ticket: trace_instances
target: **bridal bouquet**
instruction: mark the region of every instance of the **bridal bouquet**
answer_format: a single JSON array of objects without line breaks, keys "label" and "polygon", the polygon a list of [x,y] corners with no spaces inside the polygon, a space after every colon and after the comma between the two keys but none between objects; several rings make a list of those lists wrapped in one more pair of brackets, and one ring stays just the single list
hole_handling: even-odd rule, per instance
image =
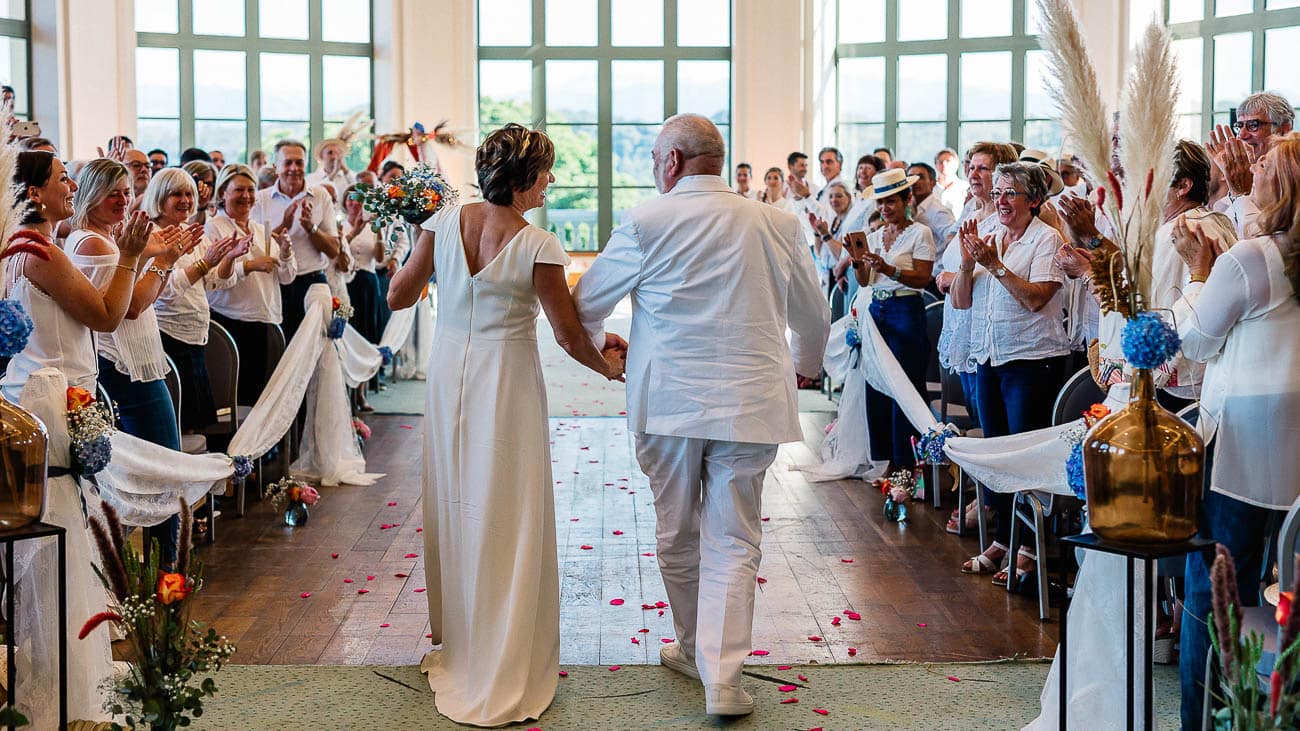
[{"label": "bridal bouquet", "polygon": [[178,563],[174,572],[160,568],[157,543],[147,561],[130,546],[116,511],[109,502],[103,503],[103,521],[96,517],[88,518],[102,566],[93,567],[110,595],[110,607],[88,619],[77,636],[82,640],[106,621],[117,624],[130,644],[130,672],[104,681],[111,693],[104,709],[116,716],[125,716],[126,726],[114,724],[114,728],[145,728],[170,730],[189,724],[203,713],[203,698],[217,693],[216,683],[208,674],[219,670],[237,648],[211,628],[205,630],[190,618],[193,594],[202,588],[202,565],[192,555],[191,529],[192,515],[189,505],[181,498]]},{"label": "bridal bouquet", "polygon": [[371,228],[377,233],[389,224],[398,219],[418,225],[446,206],[456,203],[460,194],[433,168],[425,164],[420,164],[390,183],[377,185],[359,184],[350,196],[361,203],[364,209],[372,215]]}]

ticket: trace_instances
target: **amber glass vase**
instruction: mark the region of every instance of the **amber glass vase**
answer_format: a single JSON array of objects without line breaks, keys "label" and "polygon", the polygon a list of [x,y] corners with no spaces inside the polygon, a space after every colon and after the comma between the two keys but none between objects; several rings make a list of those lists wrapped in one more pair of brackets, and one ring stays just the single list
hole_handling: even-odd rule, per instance
[{"label": "amber glass vase", "polygon": [[44,509],[47,449],[47,435],[43,424],[28,411],[0,398],[0,464],[3,468],[0,483],[0,531],[17,529],[38,520]]},{"label": "amber glass vase", "polygon": [[1112,540],[1133,543],[1176,543],[1190,538],[1196,533],[1204,462],[1204,444],[1195,430],[1181,419],[1158,404],[1151,372],[1140,368],[1134,372],[1129,403],[1126,407],[1098,422],[1086,436],[1083,447],[1085,480],[1090,526],[1097,535]]}]

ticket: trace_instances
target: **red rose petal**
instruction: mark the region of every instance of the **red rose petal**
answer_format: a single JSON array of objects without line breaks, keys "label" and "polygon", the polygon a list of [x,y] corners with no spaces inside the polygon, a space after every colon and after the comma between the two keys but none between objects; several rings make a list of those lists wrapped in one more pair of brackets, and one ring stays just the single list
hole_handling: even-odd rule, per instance
[{"label": "red rose petal", "polygon": [[664,616],[665,612],[661,609],[662,610],[658,610],[658,616]]},{"label": "red rose petal", "polygon": [[792,669],[792,666],[788,665],[781,665],[776,667],[780,671],[786,671]]},{"label": "red rose petal", "polygon": [[311,596],[311,592],[303,592],[300,594],[300,598],[304,598],[302,599],[308,598]]},{"label": "red rose petal", "polygon": [[413,589],[414,593],[423,593],[427,590],[424,588],[415,588],[417,589]]},{"label": "red rose petal", "polygon": [[339,554],[337,553],[332,553],[331,556],[332,559],[337,559],[339,556]]},{"label": "red rose petal", "polygon": [[388,623],[381,623],[383,624],[379,624],[380,628],[388,628],[392,626]]},{"label": "red rose petal", "polygon": [[576,517],[574,517],[569,519],[572,522],[578,522],[580,519]]},{"label": "red rose petal", "polygon": [[358,589],[357,594],[361,595],[369,593],[369,591],[370,590],[362,588],[364,589]]},{"label": "red rose petal", "polygon": [[635,637],[631,637],[631,642],[638,645],[641,643],[640,642],[639,638]]},{"label": "red rose petal", "polygon": [[397,578],[407,578],[409,574],[401,573],[397,573],[393,575]]},{"label": "red rose petal", "polygon": [[852,559],[841,559],[842,564],[843,563],[850,564],[854,562],[854,560]]},{"label": "red rose petal", "polygon": [[625,600],[621,598],[610,599],[609,604],[612,606],[622,606],[625,602]]},{"label": "red rose petal", "polygon": [[800,681],[805,682],[809,682],[807,677],[806,676],[802,674],[798,674],[797,676]]},{"label": "red rose petal", "polygon": [[418,554],[412,553],[407,553],[409,554],[405,554],[404,558],[409,559],[411,559],[418,558]]},{"label": "red rose petal", "polygon": [[402,424],[403,425],[399,425],[400,428],[410,430],[414,429],[414,427],[410,425]]},{"label": "red rose petal", "polygon": [[651,631],[647,628],[642,628],[638,630],[638,633],[648,633]]},{"label": "red rose petal", "polygon": [[353,580],[349,578],[345,578],[342,583],[348,584],[353,583]]},{"label": "red rose petal", "polygon": [[593,546],[589,545],[581,545],[580,548],[582,550],[593,550],[594,548]]},{"label": "red rose petal", "polygon": [[857,655],[857,649],[852,647],[848,648],[848,654],[851,658]]},{"label": "red rose petal", "polygon": [[624,534],[624,532],[620,530],[619,530],[613,530],[611,535],[620,536]]},{"label": "red rose petal", "polygon": [[611,672],[617,671],[621,669],[621,666],[616,665],[608,667],[610,668],[607,669]]},{"label": "red rose petal", "polygon": [[661,643],[665,644],[669,644],[675,641],[671,638],[661,638]]},{"label": "red rose petal", "polygon": [[950,676],[947,676],[947,679],[953,682],[960,682],[960,678],[956,676]]},{"label": "red rose petal", "polygon": [[387,507],[392,507],[397,505],[397,502],[393,501],[391,501],[387,503]]},{"label": "red rose petal", "polygon": [[832,618],[831,623],[834,626],[838,626],[842,623],[840,617],[837,616]]},{"label": "red rose petal", "polygon": [[758,585],[766,584],[768,580],[763,577],[756,577],[756,581]]},{"label": "red rose petal", "polygon": [[826,716],[829,715],[829,711],[828,711],[824,709],[814,709],[814,712],[820,715]]},{"label": "red rose petal", "polygon": [[780,700],[779,703],[782,704],[793,704],[798,703],[798,698],[794,697],[789,697]]},{"label": "red rose petal", "polygon": [[374,575],[369,575],[365,578],[367,578],[367,581],[372,581],[376,578],[375,577]]},{"label": "red rose petal", "polygon": [[419,528],[416,528],[415,532],[419,533],[423,531],[422,527],[417,527]]},{"label": "red rose petal", "polygon": [[768,522],[770,521],[770,517],[762,517],[761,520],[763,522]]},{"label": "red rose petal", "polygon": [[791,692],[796,690],[798,686],[786,684],[788,685],[782,685],[777,689],[781,692]]},{"label": "red rose petal", "polygon": [[926,623],[917,623],[918,628],[925,628],[929,625]]},{"label": "red rose petal", "polygon": [[654,603],[656,608],[666,608],[670,605],[663,601],[657,601]]},{"label": "red rose petal", "polygon": [[642,610],[651,610],[655,608],[653,605],[647,604],[642,604],[642,607],[641,605]]},{"label": "red rose petal", "polygon": [[856,621],[861,621],[861,614],[857,612],[853,611],[846,611],[845,614],[849,619]]},{"label": "red rose petal", "polygon": [[382,524],[380,527],[381,530],[386,530],[391,528],[392,526],[389,524]]},{"label": "red rose petal", "polygon": [[645,552],[641,554],[641,555],[645,557],[651,557],[655,556],[655,552]]},{"label": "red rose petal", "polygon": [[432,633],[426,633],[425,638],[429,638],[430,640],[433,636]]},{"label": "red rose petal", "polygon": [[753,650],[750,654],[754,656],[760,656],[758,657],[767,656],[771,653],[769,651],[761,649],[756,649],[758,650]]},{"label": "red rose petal", "polygon": [[819,642],[824,641],[822,637],[814,635],[808,636],[808,640],[812,642]]},{"label": "red rose petal", "polygon": [[569,673],[566,671],[561,670],[558,674],[560,678],[561,677],[568,677]]},{"label": "red rose petal", "polygon": [[618,415],[622,416],[626,416],[628,412],[624,411],[620,411],[619,410]]}]

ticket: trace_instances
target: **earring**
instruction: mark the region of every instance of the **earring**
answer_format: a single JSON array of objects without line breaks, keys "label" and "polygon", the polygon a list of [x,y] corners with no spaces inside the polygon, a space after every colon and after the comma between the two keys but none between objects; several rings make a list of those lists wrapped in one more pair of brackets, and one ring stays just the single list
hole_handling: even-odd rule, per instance
[{"label": "earring", "polygon": [[40,203],[40,209],[41,211],[45,211],[47,208],[46,204],[42,203],[41,205]]}]

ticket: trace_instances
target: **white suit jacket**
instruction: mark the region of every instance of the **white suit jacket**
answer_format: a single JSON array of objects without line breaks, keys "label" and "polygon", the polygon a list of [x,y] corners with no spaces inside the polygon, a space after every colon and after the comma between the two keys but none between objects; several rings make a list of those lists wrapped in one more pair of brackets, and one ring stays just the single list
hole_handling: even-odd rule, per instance
[{"label": "white suit jacket", "polygon": [[777,444],[801,439],[794,374],[819,375],[829,330],[829,308],[795,216],[734,194],[720,176],[699,175],[682,178],[671,192],[631,209],[573,292],[582,323],[600,348],[604,344],[604,321],[623,298],[631,294],[633,311],[626,376],[629,426],[634,432],[747,443]]}]

